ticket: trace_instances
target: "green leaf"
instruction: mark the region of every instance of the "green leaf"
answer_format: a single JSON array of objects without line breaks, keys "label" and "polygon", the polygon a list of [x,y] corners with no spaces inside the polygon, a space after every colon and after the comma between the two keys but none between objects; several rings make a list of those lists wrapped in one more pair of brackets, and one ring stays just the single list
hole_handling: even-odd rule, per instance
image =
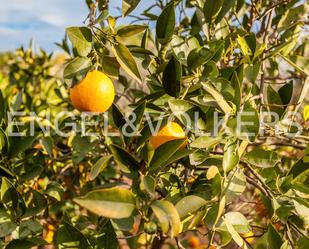
[{"label": "green leaf", "polygon": [[170,3],[165,7],[160,15],[157,20],[156,27],[156,33],[158,41],[162,44],[166,44],[167,43],[172,39],[175,27],[175,12],[174,1]]},{"label": "green leaf", "polygon": [[247,249],[248,248],[245,241],[242,238],[237,232],[234,227],[229,221],[228,219],[224,218],[223,219],[228,231],[231,235],[233,239],[239,247],[243,249]]},{"label": "green leaf", "polygon": [[227,124],[227,125],[230,129],[233,135],[242,140],[251,141],[249,142],[254,142],[259,133],[260,126],[260,122],[258,113],[256,109],[257,108],[252,107],[249,102],[246,102],[242,111],[238,113],[238,117],[236,118],[230,119]]},{"label": "green leaf", "polygon": [[236,146],[236,142],[234,139],[230,139],[225,145],[224,149],[224,153],[222,165],[224,172],[228,172],[234,169],[234,167],[238,164],[239,160],[239,155],[238,157]]},{"label": "green leaf", "polygon": [[260,71],[261,61],[257,61],[253,64],[247,65],[247,67],[245,69],[245,73],[246,77],[251,83],[255,83],[255,82]]},{"label": "green leaf", "polygon": [[18,225],[13,222],[12,222],[10,217],[5,210],[1,209],[0,210],[0,238],[2,238],[10,234],[16,229],[17,226]]},{"label": "green leaf", "polygon": [[88,153],[92,150],[95,145],[95,144],[90,141],[89,138],[90,137],[83,137],[78,134],[74,137],[73,142],[73,151],[72,160],[74,164],[78,164],[80,162],[86,157],[87,153]]},{"label": "green leaf", "polygon": [[194,148],[205,149],[211,148],[215,146],[221,142],[222,142],[222,137],[220,136],[216,137],[204,136],[200,136],[191,143],[190,146]]},{"label": "green leaf", "polygon": [[151,197],[155,196],[155,190],[156,182],[154,178],[151,176],[147,175],[141,178],[140,188],[141,190],[142,191],[149,194]]},{"label": "green leaf", "polygon": [[73,46],[77,51],[80,56],[87,56],[90,52],[92,48],[92,34],[90,29],[86,27],[70,27],[66,29],[66,32]]},{"label": "green leaf", "polygon": [[41,142],[43,146],[51,158],[52,156],[53,158],[53,141],[51,137],[49,136],[45,137],[43,137],[41,138]]},{"label": "green leaf", "polygon": [[206,0],[204,5],[203,10],[206,22],[209,24],[211,24],[215,19],[219,13],[219,12],[221,9],[223,4],[223,0],[215,0],[217,1],[210,0]]},{"label": "green leaf", "polygon": [[237,233],[242,234],[244,234],[249,232],[252,230],[248,221],[246,217],[242,214],[238,212],[229,212],[224,215],[224,220],[227,221],[233,226]]},{"label": "green leaf", "polygon": [[5,249],[17,249],[15,248],[22,249],[30,249],[35,248],[39,246],[42,246],[47,245],[47,242],[41,238],[35,237],[31,237],[33,238],[23,239],[16,239],[12,240],[6,245]]},{"label": "green leaf", "polygon": [[60,184],[56,182],[53,182],[49,184],[48,185],[46,188],[46,194],[50,196],[51,197],[55,198],[57,201],[61,201],[64,195],[64,189]]},{"label": "green leaf", "polygon": [[222,8],[221,9],[215,20],[216,23],[219,23],[228,12],[231,8],[232,9],[236,2],[236,0],[223,0]]},{"label": "green leaf", "polygon": [[36,139],[36,135],[34,136],[18,137],[14,137],[14,141],[13,139],[10,146],[10,151],[9,156],[12,158],[18,155],[31,147]]},{"label": "green leaf", "polygon": [[144,31],[147,27],[148,26],[140,25],[129,25],[121,28],[117,31],[117,35],[121,37],[129,37],[140,33]]},{"label": "green leaf", "polygon": [[179,200],[175,206],[181,219],[185,218],[186,216],[194,214],[196,212],[203,206],[207,203],[205,199],[200,197],[196,195],[188,195]]},{"label": "green leaf", "polygon": [[123,17],[128,15],[130,13],[136,8],[140,1],[141,0],[122,0],[122,15]]},{"label": "green leaf", "polygon": [[88,193],[85,196],[74,198],[75,202],[84,208],[100,216],[103,216],[109,218],[118,219],[130,217],[135,209],[135,198],[133,194],[130,190],[124,189],[117,187],[113,187],[115,188],[103,189],[95,190]]},{"label": "green leaf", "polygon": [[202,47],[200,48],[196,48],[191,51],[188,56],[187,61],[188,67],[192,70],[205,64],[211,60],[213,56],[213,54],[208,48]]},{"label": "green leaf", "polygon": [[14,111],[18,111],[22,103],[23,97],[23,90],[22,90],[20,91],[19,91],[17,95],[13,98],[14,100],[13,104],[12,105],[12,110]]},{"label": "green leaf", "polygon": [[115,230],[110,221],[111,220],[107,220],[103,223],[105,224],[100,225],[99,235],[97,238],[97,244],[98,248],[111,249],[117,249],[119,248],[119,244],[117,238],[117,234],[116,236]]},{"label": "green leaf", "polygon": [[218,222],[222,214],[223,214],[226,201],[224,196],[219,202],[211,206],[207,213],[205,218],[205,222],[209,228],[214,228]]},{"label": "green leaf", "polygon": [[70,79],[76,76],[82,76],[86,74],[88,72],[92,65],[91,60],[87,57],[76,57],[67,64],[64,70],[64,78],[66,79]]},{"label": "green leaf", "polygon": [[282,102],[284,105],[288,105],[289,104],[293,94],[293,81],[290,82],[282,86],[278,91],[278,93]]},{"label": "green leaf", "polygon": [[282,102],[279,93],[272,88],[273,87],[269,85],[267,89],[267,100],[270,105],[269,109],[274,112],[276,113],[281,117],[284,111],[282,104]]},{"label": "green leaf", "polygon": [[166,165],[164,164],[178,151],[179,151],[186,139],[176,139],[163,144],[157,148],[153,156],[149,166],[149,170],[151,171],[155,171],[159,169],[159,168],[163,169]]},{"label": "green leaf", "polygon": [[119,75],[119,73],[120,65],[115,57],[111,57],[111,56],[104,55],[102,61],[102,69],[104,73],[108,75],[112,78],[118,79]]},{"label": "green leaf", "polygon": [[141,83],[141,77],[136,63],[131,53],[128,48],[124,45],[120,43],[116,44],[118,45],[113,45],[112,48],[113,53],[115,56],[118,62],[125,71],[129,75],[134,79]]},{"label": "green leaf", "polygon": [[29,236],[29,235],[33,235],[39,233],[41,233],[43,229],[43,226],[36,220],[29,219],[29,220],[22,221],[19,228],[19,238],[25,238]]},{"label": "green leaf", "polygon": [[243,170],[237,167],[235,169],[228,174],[225,184],[226,193],[225,193],[227,200],[228,203],[234,200],[234,199],[242,194],[246,188],[246,176],[244,175]]},{"label": "green leaf", "polygon": [[162,79],[163,85],[164,88],[167,94],[176,98],[179,97],[180,90],[181,86],[182,70],[182,67],[180,63],[174,54],[173,54],[171,58],[166,66],[164,70]]},{"label": "green leaf", "polygon": [[275,151],[267,151],[263,149],[259,148],[254,148],[253,150],[245,154],[244,157],[245,161],[254,166],[264,168],[269,168],[273,167],[278,163],[281,161],[278,155]]},{"label": "green leaf", "polygon": [[89,178],[91,181],[95,179],[108,165],[112,157],[111,155],[107,155],[109,156],[104,156],[99,159],[93,166],[91,169],[89,176]]},{"label": "green leaf", "polygon": [[238,35],[237,38],[238,43],[243,54],[243,55],[249,59],[249,58],[252,54],[252,52],[248,44],[247,43],[246,39],[243,37]]},{"label": "green leaf", "polygon": [[216,101],[219,106],[223,111],[225,114],[230,113],[232,113],[233,109],[231,107],[224,98],[211,84],[207,83],[202,83],[204,90],[208,92],[208,93],[212,95],[212,96]]},{"label": "green leaf", "polygon": [[167,233],[170,229],[171,235],[171,237],[177,236],[180,233],[181,229],[181,225],[180,218],[178,214],[177,210],[173,204],[168,201],[164,200],[158,200],[154,202],[153,202],[151,206],[152,209],[159,222],[163,233]]},{"label": "green leaf", "polygon": [[117,128],[119,128],[123,126],[126,122],[126,121],[123,114],[122,114],[117,105],[113,103],[112,106],[111,110],[113,121]]},{"label": "green leaf", "polygon": [[268,227],[267,236],[268,243],[270,248],[280,248],[283,242],[281,237],[274,227],[273,227],[271,223]]},{"label": "green leaf", "polygon": [[112,153],[115,160],[120,163],[124,166],[129,168],[131,171],[135,171],[139,169],[139,164],[137,160],[128,152],[123,148],[117,145],[113,144],[112,144],[108,147],[110,147]]},{"label": "green leaf", "polygon": [[170,108],[173,113],[182,124],[193,133],[199,133],[200,130],[206,130],[206,115],[204,115],[204,113],[198,106],[191,102],[186,100],[178,99],[173,99],[168,101],[168,104]]},{"label": "green leaf", "polygon": [[71,248],[83,248],[87,249],[91,247],[86,237],[76,228],[70,224],[66,222],[63,222],[57,230],[54,241],[54,243],[58,249]]}]

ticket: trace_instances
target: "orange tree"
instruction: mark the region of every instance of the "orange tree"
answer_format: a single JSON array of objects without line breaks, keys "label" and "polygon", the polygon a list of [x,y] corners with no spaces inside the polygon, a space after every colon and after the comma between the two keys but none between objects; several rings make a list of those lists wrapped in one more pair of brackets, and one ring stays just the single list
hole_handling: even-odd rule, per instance
[{"label": "orange tree", "polygon": [[[309,205],[308,200],[308,107],[304,107],[304,115],[298,115],[304,106],[308,91],[307,6],[303,1],[226,0],[148,1],[148,8],[134,16],[132,10],[146,1],[123,0],[121,17],[113,17],[109,12],[108,1],[88,1],[89,13],[85,27],[68,27],[66,37],[59,46],[70,55],[63,72],[64,84],[54,77],[51,56],[42,51],[37,55],[30,49],[20,49],[9,59],[9,75],[1,80],[0,132],[1,166],[1,208],[0,235],[2,245],[7,248],[29,248],[51,244],[58,248],[191,248],[195,247],[204,248],[308,248]],[[109,108],[107,113],[94,113],[85,117],[79,111],[102,112]],[[120,19],[127,17],[132,24],[118,25]],[[25,132],[24,136],[13,137],[11,132]],[[109,80],[114,79],[114,88]],[[22,111],[23,115],[11,112]]]}]

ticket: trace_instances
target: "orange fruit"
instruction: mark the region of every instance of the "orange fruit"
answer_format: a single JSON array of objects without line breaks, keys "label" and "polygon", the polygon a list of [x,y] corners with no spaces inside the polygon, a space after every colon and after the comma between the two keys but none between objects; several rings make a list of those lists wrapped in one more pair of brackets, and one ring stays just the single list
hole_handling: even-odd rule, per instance
[{"label": "orange fruit", "polygon": [[191,236],[188,241],[189,246],[192,248],[198,248],[200,246],[200,242],[199,238],[195,236]]},{"label": "orange fruit", "polygon": [[70,89],[70,97],[73,104],[75,108],[81,111],[92,112],[97,112],[101,113],[107,111],[112,104],[114,100],[115,95],[115,91],[114,86],[112,80],[108,76],[101,72],[95,70],[87,73],[86,77]]},{"label": "orange fruit", "polygon": [[[156,149],[163,144],[170,141],[178,139],[182,139],[186,138],[186,136],[185,132],[179,124],[175,122],[168,122],[164,127],[160,129],[160,130],[157,134],[152,136],[149,141],[151,145],[154,149]],[[186,142],[185,141],[181,148],[185,148],[186,144]]]},{"label": "orange fruit", "polygon": [[247,243],[252,244],[254,240],[254,235],[253,231],[251,231],[249,232],[244,234],[240,234],[241,236]]},{"label": "orange fruit", "polygon": [[47,226],[47,230],[45,234],[44,238],[49,244],[53,242],[54,233],[55,231],[55,227],[53,225],[49,224]]}]

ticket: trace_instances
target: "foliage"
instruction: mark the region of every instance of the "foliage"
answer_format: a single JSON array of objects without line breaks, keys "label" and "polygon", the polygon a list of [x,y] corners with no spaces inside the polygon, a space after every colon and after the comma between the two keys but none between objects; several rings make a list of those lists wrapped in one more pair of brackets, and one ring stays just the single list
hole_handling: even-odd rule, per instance
[{"label": "foliage", "polygon": [[[189,248],[185,235],[200,232],[207,245],[232,246],[236,244],[242,248],[307,248],[309,223],[308,174],[309,153],[308,140],[307,106],[303,117],[295,115],[291,118],[301,124],[302,130],[297,133],[294,126],[285,122],[291,111],[299,111],[306,100],[308,85],[308,39],[305,34],[308,5],[299,0],[280,1],[204,0],[153,1],[153,5],[136,16],[134,9],[140,4],[138,0],[123,0],[121,17],[110,16],[107,0],[88,1],[89,13],[87,26],[67,28],[65,38],[59,46],[70,56],[65,65],[62,81],[53,76],[53,57],[42,51],[35,53],[32,48],[18,50],[8,58],[9,74],[0,78],[0,170],[1,174],[0,209],[1,217],[0,225],[1,245],[6,248],[30,248],[51,243],[57,248],[119,248],[120,241],[132,248],[160,248],[165,244],[173,248]],[[88,71],[95,68],[114,79],[117,92],[114,103],[106,115],[101,114],[89,117],[98,126],[86,128],[88,132],[98,132],[99,135],[87,136],[70,132],[73,123],[79,132],[83,127],[82,117],[73,107],[68,98],[69,88],[83,78]],[[167,142],[155,150],[149,144],[150,124],[162,126],[173,113],[177,122],[187,131],[187,147],[183,150],[184,139]],[[278,120],[264,124],[261,113],[271,111],[277,114]],[[5,114],[9,111],[21,111],[24,115],[11,118]],[[123,132],[132,129],[127,120],[137,128],[132,137]],[[26,133],[23,137],[8,136],[11,130]],[[135,22],[123,26],[116,23],[121,18]],[[107,126],[104,121],[107,115],[112,121]],[[254,232],[253,242],[245,235]],[[239,131],[237,124],[241,121],[246,122]],[[56,115],[63,111],[67,111],[59,120]],[[50,127],[50,132],[43,133],[41,128]],[[31,124],[34,119],[36,124],[32,135]],[[219,117],[220,125],[213,120],[215,116]],[[60,136],[57,128],[68,136]],[[249,118],[245,112],[253,113]],[[22,127],[17,122],[25,122]],[[151,32],[152,24],[156,31]]]}]

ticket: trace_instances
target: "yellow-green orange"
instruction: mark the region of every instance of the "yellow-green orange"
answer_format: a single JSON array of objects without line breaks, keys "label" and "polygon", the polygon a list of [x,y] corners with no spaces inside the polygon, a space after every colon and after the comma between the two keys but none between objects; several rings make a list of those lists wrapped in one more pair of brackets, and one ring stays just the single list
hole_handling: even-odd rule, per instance
[{"label": "yellow-green orange", "polygon": [[75,108],[81,111],[90,112],[97,112],[102,113],[109,109],[112,104],[114,100],[115,95],[115,91],[113,83],[111,79],[105,74],[99,71],[95,70],[87,73],[86,77],[70,89],[70,97],[73,104]]},{"label": "yellow-green orange", "polygon": [[[178,123],[174,122],[168,122],[167,125],[160,129],[160,130],[157,134],[152,136],[150,139],[150,143],[153,148],[156,149],[163,144],[170,141],[178,139],[182,139],[186,138],[186,136],[185,132],[181,126]],[[181,148],[183,148],[186,146],[186,142],[185,141]]]}]

